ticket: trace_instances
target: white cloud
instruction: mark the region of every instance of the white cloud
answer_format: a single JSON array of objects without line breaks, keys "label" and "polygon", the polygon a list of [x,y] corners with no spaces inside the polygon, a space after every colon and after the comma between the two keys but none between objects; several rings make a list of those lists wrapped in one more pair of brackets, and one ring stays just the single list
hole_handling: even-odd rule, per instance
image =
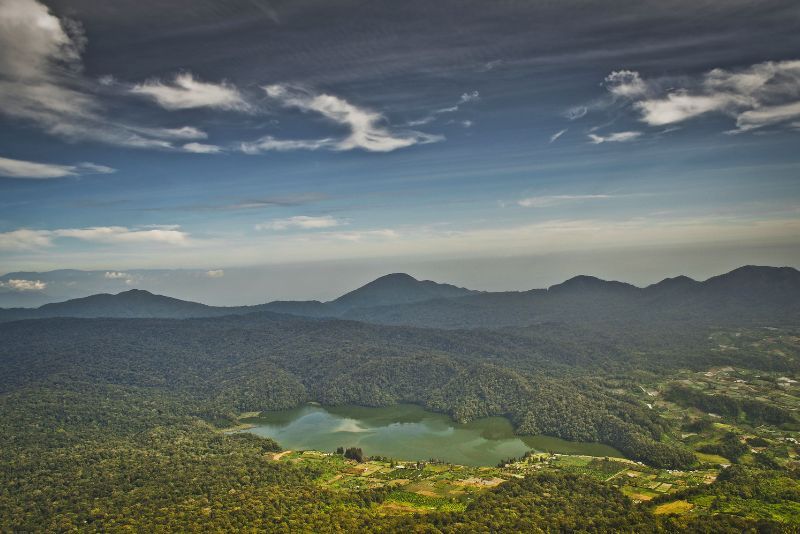
[{"label": "white cloud", "polygon": [[216,270],[210,270],[205,272],[205,275],[209,278],[220,278],[224,277],[225,273],[223,269],[218,269]]},{"label": "white cloud", "polygon": [[302,150],[316,150],[325,148],[334,149],[339,141],[329,138],[314,140],[285,140],[277,139],[272,136],[265,136],[253,142],[243,142],[240,146],[241,151],[247,154],[258,154],[267,151],[277,151],[281,152],[285,151]]},{"label": "white cloud", "polygon": [[401,236],[397,231],[390,229],[381,229],[379,230],[349,231],[350,232],[329,232],[323,235],[326,237],[344,241],[357,242],[367,239],[376,239],[380,240],[389,239],[395,239]]},{"label": "white cloud", "polygon": [[643,80],[636,71],[615,71],[606,78],[606,87],[613,95],[627,99],[638,113],[641,121],[653,127],[679,123],[710,113],[717,113],[729,116],[736,120],[736,133],[786,123],[800,116],[800,60],[774,61],[755,64],[739,70],[714,69],[694,78]]},{"label": "white cloud", "polygon": [[567,129],[563,129],[559,131],[550,136],[549,142],[552,143],[558,139],[569,130]]},{"label": "white cloud", "polygon": [[[456,104],[435,110],[431,112],[426,116],[419,119],[412,120],[406,123],[407,126],[419,126],[433,122],[439,115],[444,114],[453,113],[459,110],[461,105],[480,100],[480,93],[476,89],[475,91],[463,93]],[[473,123],[469,120],[465,120],[460,123],[465,127],[471,127]]]},{"label": "white cloud", "polygon": [[130,89],[131,93],[145,96],[152,99],[165,109],[174,110],[196,108],[212,108],[230,110],[246,111],[251,108],[240,92],[234,86],[224,82],[218,84],[206,82],[195,79],[191,73],[176,74],[171,84],[165,84],[158,80],[151,80],[134,86]]},{"label": "white cloud", "polygon": [[30,122],[49,134],[80,141],[86,140],[127,147],[151,149],[173,149],[169,139],[181,139],[206,137],[199,130],[191,128],[147,128],[108,118],[99,96],[112,94],[118,85],[112,77],[88,78],[82,75],[81,55],[87,43],[79,23],[55,17],[45,5],[36,0],[1,0],[0,6],[0,113],[12,118]]},{"label": "white cloud", "polygon": [[0,281],[0,287],[8,288],[15,291],[42,291],[47,288],[47,283],[40,280],[11,279],[7,281]]},{"label": "white cloud", "polygon": [[643,132],[635,131],[624,131],[622,132],[616,132],[604,136],[595,134],[588,134],[591,143],[598,144],[609,142],[629,142],[635,140],[641,136]]},{"label": "white cloud", "polygon": [[37,179],[47,179],[58,178],[68,176],[76,176],[84,174],[106,174],[115,172],[114,168],[87,162],[80,163],[75,165],[68,165],[34,162],[0,157],[0,176],[16,178]]},{"label": "white cloud", "polygon": [[158,128],[140,129],[144,132],[155,137],[170,139],[182,139],[186,140],[197,139],[205,139],[209,136],[207,133],[195,127],[189,126],[185,126],[178,128]]},{"label": "white cloud", "polygon": [[[736,124],[739,130],[744,131],[784,122],[800,117],[800,101],[778,106],[767,106],[743,112],[737,118]],[[788,126],[796,127],[796,123],[793,123]]]},{"label": "white cloud", "polygon": [[525,198],[517,201],[517,205],[528,208],[537,208],[550,207],[563,204],[581,201],[594,200],[601,200],[615,198],[611,195],[603,194],[592,194],[588,195],[551,195],[531,197]]},{"label": "white cloud", "polygon": [[68,238],[91,242],[106,244],[151,244],[186,245],[190,242],[188,234],[177,227],[153,227],[131,228],[119,226],[108,226],[104,227],[73,228],[50,230],[41,230],[21,229],[0,233],[0,249],[7,250],[32,250],[52,246],[55,239]]},{"label": "white cloud", "polygon": [[90,162],[82,162],[76,165],[79,174],[109,174],[117,172],[114,168],[108,166],[95,164]]},{"label": "white cloud", "polygon": [[[50,77],[50,70],[56,65],[68,66],[78,61],[84,41],[80,28],[75,25],[67,27],[51,14],[46,6],[33,0],[4,0],[0,5],[0,61],[0,70],[5,76],[20,79],[33,79],[44,80]],[[73,31],[71,36],[68,30]]]},{"label": "white cloud", "polygon": [[614,95],[627,98],[633,98],[647,93],[647,86],[640,76],[638,72],[627,70],[613,71],[604,80],[606,88]]},{"label": "white cloud", "polygon": [[241,148],[243,152],[250,154],[271,150],[282,151],[304,149],[308,150],[325,149],[344,151],[358,148],[369,151],[386,152],[415,145],[442,141],[443,137],[411,130],[393,131],[383,125],[385,118],[382,114],[356,106],[336,96],[325,94],[314,94],[307,91],[282,85],[271,85],[262,87],[268,97],[276,100],[285,107],[295,108],[305,112],[317,113],[334,123],[349,128],[350,134],[340,139],[327,138],[310,140],[279,140],[269,135],[254,142],[242,143]]},{"label": "white cloud", "polygon": [[0,250],[27,250],[45,247],[52,245],[51,240],[50,232],[37,230],[22,229],[0,233]]},{"label": "white cloud", "polygon": [[256,225],[256,230],[284,230],[292,228],[309,229],[318,229],[339,226],[343,223],[331,216],[320,216],[316,217],[308,216],[295,216],[283,219],[275,219],[266,223]]},{"label": "white cloud", "polygon": [[731,107],[739,105],[740,101],[735,95],[724,94],[702,95],[691,95],[684,91],[669,93],[665,98],[641,101],[636,103],[635,107],[641,111],[642,121],[652,126],[656,126],[677,123],[713,111],[722,111]]},{"label": "white cloud", "polygon": [[476,90],[471,92],[461,94],[460,103],[466,103],[479,100],[480,96],[479,91]]},{"label": "white cloud", "polygon": [[110,244],[122,244],[155,243],[174,245],[183,245],[188,243],[188,233],[170,227],[166,229],[162,228],[131,229],[126,227],[116,226],[108,226],[106,227],[94,227],[74,229],[60,229],[51,231],[51,235],[58,237],[74,238],[80,240]]},{"label": "white cloud", "polygon": [[103,278],[111,280],[122,279],[127,279],[132,278],[130,274],[125,272],[110,271],[105,273]]},{"label": "white cloud", "polygon": [[581,118],[585,116],[588,112],[588,108],[585,106],[577,106],[568,109],[564,114],[564,115],[568,120],[573,121]]},{"label": "white cloud", "polygon": [[191,143],[183,144],[183,149],[188,152],[204,154],[214,154],[222,152],[222,148],[216,145],[193,142]]}]

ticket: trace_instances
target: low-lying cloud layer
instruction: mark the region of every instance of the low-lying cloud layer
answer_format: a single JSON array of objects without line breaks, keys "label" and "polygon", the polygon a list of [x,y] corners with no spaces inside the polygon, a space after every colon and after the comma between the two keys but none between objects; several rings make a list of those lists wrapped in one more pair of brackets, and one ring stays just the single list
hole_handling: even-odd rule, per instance
[{"label": "low-lying cloud layer", "polygon": [[70,238],[90,242],[114,245],[145,244],[186,245],[189,241],[189,234],[173,226],[133,228],[118,226],[105,226],[103,227],[73,228],[50,230],[43,230],[21,229],[0,233],[0,250],[28,250],[54,246],[54,241],[60,238]]}]

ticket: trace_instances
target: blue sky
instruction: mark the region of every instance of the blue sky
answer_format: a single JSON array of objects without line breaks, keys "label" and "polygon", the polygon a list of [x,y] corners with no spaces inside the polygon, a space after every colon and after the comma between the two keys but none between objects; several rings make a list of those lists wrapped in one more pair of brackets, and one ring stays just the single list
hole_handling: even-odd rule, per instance
[{"label": "blue sky", "polygon": [[[364,276],[403,269],[463,282],[482,289],[526,289],[576,271],[642,282],[681,272],[699,277],[743,263],[800,264],[800,36],[800,15],[793,1],[707,1],[615,2],[613,7],[569,1],[556,3],[390,2],[130,2],[3,0],[0,13],[0,271],[181,269],[221,272],[240,302],[250,296],[248,284],[230,279],[235,269],[307,265],[315,279],[338,273],[326,287],[297,281],[265,291],[279,297],[329,295],[355,282],[325,262],[373,265]],[[524,278],[536,260],[503,271],[465,267],[522,257],[547,259],[546,273]],[[660,261],[631,270],[631,257],[675,249],[675,262]],[[578,267],[569,258],[588,254]]]}]

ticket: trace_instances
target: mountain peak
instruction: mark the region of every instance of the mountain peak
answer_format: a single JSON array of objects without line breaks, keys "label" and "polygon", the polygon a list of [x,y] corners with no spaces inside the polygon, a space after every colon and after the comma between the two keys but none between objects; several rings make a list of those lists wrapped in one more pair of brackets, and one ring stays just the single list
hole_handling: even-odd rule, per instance
[{"label": "mountain peak", "polygon": [[592,291],[625,291],[638,289],[634,286],[626,283],[615,281],[608,281],[593,276],[583,275],[577,275],[561,283],[549,287],[547,292],[558,293]]},{"label": "mountain peak", "polygon": [[670,291],[678,289],[693,287],[701,283],[685,275],[680,275],[678,276],[666,278],[654,284],[649,285],[645,289],[649,291],[659,290],[660,291]]},{"label": "mountain peak", "polygon": [[384,275],[374,280],[367,285],[373,284],[392,283],[401,283],[405,282],[406,283],[411,282],[409,283],[420,282],[410,275],[406,273],[389,273],[391,274]]},{"label": "mountain peak", "polygon": [[431,281],[420,281],[405,273],[392,273],[378,278],[332,301],[334,305],[341,308],[368,307],[399,304],[405,304],[440,298],[449,298],[463,296],[473,293],[471,290],[448,284],[442,284]]},{"label": "mountain peak", "polygon": [[134,288],[134,289],[127,290],[116,294],[115,296],[139,295],[142,296],[159,296],[152,293],[150,291],[139,289]]}]

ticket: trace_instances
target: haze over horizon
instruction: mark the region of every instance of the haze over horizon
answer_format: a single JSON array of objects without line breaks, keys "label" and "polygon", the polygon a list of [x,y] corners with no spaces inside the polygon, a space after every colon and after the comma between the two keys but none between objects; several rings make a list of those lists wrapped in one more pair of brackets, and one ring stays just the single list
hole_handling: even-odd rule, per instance
[{"label": "haze over horizon", "polygon": [[[800,56],[800,13],[790,0],[710,2],[619,2],[614,9],[571,1],[550,5],[514,2],[488,6],[481,3],[356,3],[237,1],[115,2],[113,7],[86,0],[2,0],[0,8],[0,273],[63,269],[102,270],[105,287],[120,291],[134,286],[209,304],[252,304],[279,299],[330,299],[390,271],[481,290],[522,290],[550,286],[580,273],[643,285],[681,274],[701,280],[747,264],[800,267]],[[0,292],[26,298],[74,294],[33,276],[15,284],[0,278]],[[136,274],[141,270],[188,269],[191,274]]]}]

